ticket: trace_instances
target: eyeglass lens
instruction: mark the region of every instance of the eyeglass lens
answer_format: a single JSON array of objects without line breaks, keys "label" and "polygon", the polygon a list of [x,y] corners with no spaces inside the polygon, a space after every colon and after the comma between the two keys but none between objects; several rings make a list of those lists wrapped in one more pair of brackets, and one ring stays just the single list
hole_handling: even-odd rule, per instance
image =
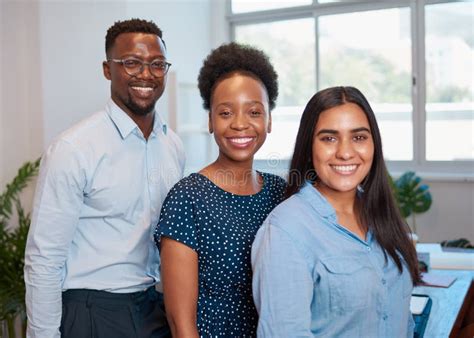
[{"label": "eyeglass lens", "polygon": [[139,74],[144,71],[144,65],[148,66],[151,74],[156,77],[160,77],[164,76],[167,72],[169,68],[169,64],[167,62],[160,60],[156,60],[149,63],[140,60],[134,59],[124,59],[123,62],[124,67],[128,74],[133,76]]}]

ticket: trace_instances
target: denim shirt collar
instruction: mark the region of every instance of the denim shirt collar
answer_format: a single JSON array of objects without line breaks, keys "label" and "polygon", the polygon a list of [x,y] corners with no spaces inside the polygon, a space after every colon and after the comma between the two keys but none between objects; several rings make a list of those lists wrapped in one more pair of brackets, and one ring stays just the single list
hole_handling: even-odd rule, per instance
[{"label": "denim shirt collar", "polygon": [[314,187],[310,181],[306,181],[304,185],[299,192],[304,200],[308,201],[312,208],[320,215],[325,218],[335,221],[337,220],[335,209],[332,206],[322,194]]},{"label": "denim shirt collar", "polygon": [[337,220],[337,216],[335,210],[332,206],[327,200],[313,185],[311,181],[306,181],[304,185],[298,193],[303,199],[309,203],[316,213],[325,218],[337,227],[353,236],[358,240],[370,245],[373,240],[373,234],[369,227],[367,235],[366,241],[363,241],[339,224]]},{"label": "denim shirt collar", "polygon": [[[133,131],[139,132],[139,128],[130,116],[126,113],[110,98],[106,105],[105,109],[107,113],[116,127],[120,134],[123,139],[127,138]],[[154,116],[154,123],[152,132],[149,137],[154,137],[161,130],[166,136],[166,124],[164,124],[160,116],[155,112],[153,112]]]}]

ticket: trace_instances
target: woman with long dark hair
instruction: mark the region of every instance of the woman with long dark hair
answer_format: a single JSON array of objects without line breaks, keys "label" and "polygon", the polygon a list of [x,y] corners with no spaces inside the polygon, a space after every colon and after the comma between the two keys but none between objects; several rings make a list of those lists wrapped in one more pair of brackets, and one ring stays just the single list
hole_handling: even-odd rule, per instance
[{"label": "woman with long dark hair", "polygon": [[420,282],[415,249],[408,236],[409,229],[401,216],[393,198],[383,157],[381,138],[374,113],[365,97],[358,89],[351,87],[332,87],[316,93],[308,103],[302,115],[290,169],[286,200],[274,209],[258,232],[252,248],[253,282],[253,293],[259,315],[258,335],[264,337],[328,336],[332,337],[413,337],[413,323],[409,309],[410,296],[414,284]]}]

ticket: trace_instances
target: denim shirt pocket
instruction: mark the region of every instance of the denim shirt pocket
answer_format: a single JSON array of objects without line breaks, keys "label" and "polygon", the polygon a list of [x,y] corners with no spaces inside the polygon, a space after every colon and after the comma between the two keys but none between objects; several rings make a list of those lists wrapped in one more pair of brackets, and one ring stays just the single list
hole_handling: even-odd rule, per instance
[{"label": "denim shirt pocket", "polygon": [[345,313],[364,308],[368,306],[371,293],[371,278],[373,278],[373,273],[370,266],[365,262],[352,256],[332,256],[320,260],[326,273],[327,289],[329,291],[330,309],[338,313]]}]

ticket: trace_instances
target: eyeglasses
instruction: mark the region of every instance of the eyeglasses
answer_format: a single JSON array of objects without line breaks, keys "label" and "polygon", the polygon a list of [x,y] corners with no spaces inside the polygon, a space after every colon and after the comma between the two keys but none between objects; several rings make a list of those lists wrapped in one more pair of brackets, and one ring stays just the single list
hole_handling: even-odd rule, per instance
[{"label": "eyeglasses", "polygon": [[161,60],[157,59],[150,62],[145,62],[139,59],[133,58],[127,58],[123,59],[107,59],[107,61],[111,61],[117,63],[121,63],[123,66],[127,74],[131,76],[135,76],[143,72],[145,64],[148,66],[151,74],[156,77],[161,77],[165,76],[169,69],[171,65],[171,63]]}]

